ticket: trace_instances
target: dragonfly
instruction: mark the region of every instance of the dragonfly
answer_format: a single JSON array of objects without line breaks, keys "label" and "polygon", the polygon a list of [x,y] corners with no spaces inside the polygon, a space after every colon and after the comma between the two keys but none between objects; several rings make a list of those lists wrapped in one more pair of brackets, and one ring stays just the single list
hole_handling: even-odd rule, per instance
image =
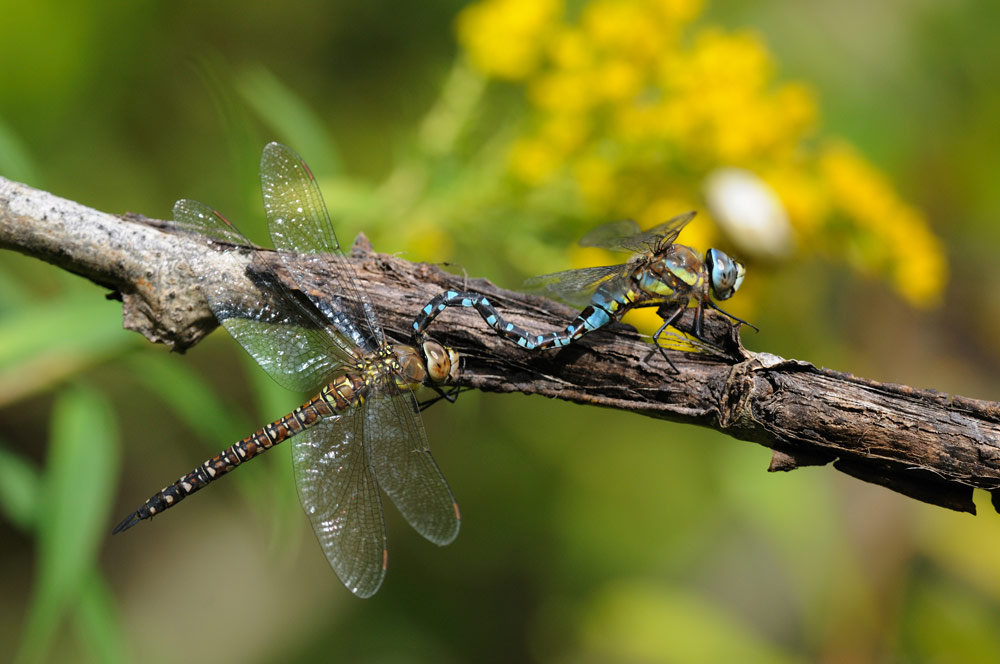
[{"label": "dragonfly", "polygon": [[[299,407],[239,441],[150,497],[113,529],[117,534],[166,510],[247,461],[290,438],[297,494],[323,551],[338,578],[355,596],[370,597],[381,587],[387,568],[387,539],[380,490],[384,491],[410,525],[429,541],[442,546],[454,541],[460,526],[459,506],[429,449],[414,390],[426,384],[446,398],[440,387],[456,378],[460,359],[454,351],[426,338],[414,346],[390,345],[368,298],[342,251],[316,181],[304,160],[289,147],[272,142],[263,149],[260,175],[268,227],[278,258],[296,287],[279,278],[266,255],[259,251],[221,214],[196,200],[178,200],[173,209],[175,221],[206,236],[209,244],[253,252],[255,264],[245,272],[266,286],[259,301],[233,303],[231,277],[191,265],[215,318],[278,384],[295,391],[313,390],[316,395]],[[308,286],[309,265],[324,265],[332,275],[327,293]]]},{"label": "dragonfly", "polygon": [[623,316],[629,309],[654,306],[663,323],[652,337],[670,366],[677,371],[659,343],[666,329],[677,322],[692,302],[695,306],[694,335],[698,340],[713,345],[702,335],[704,309],[716,309],[737,323],[750,324],[722,310],[713,300],[726,300],[733,296],[744,280],[745,266],[719,249],[710,248],[704,256],[690,247],[675,242],[683,228],[696,216],[691,210],[643,232],[633,220],[613,222],[594,229],[580,240],[579,245],[631,253],[629,260],[621,264],[563,271],[531,278],[525,284],[529,288],[546,292],[570,304],[584,308],[564,329],[542,334],[532,334],[503,318],[483,294],[469,291],[446,291],[436,296],[422,309],[412,325],[414,337],[419,340],[434,319],[448,307],[473,307],[500,336],[528,350],[563,347]]}]

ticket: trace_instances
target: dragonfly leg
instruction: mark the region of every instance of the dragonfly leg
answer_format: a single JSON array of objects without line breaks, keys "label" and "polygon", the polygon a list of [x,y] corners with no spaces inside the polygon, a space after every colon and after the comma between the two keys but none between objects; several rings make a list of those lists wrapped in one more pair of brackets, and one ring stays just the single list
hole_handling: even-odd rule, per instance
[{"label": "dragonfly leg", "polygon": [[700,340],[704,340],[703,330],[704,310],[703,301],[699,300],[698,301],[694,318],[694,336]]},{"label": "dragonfly leg", "polygon": [[685,306],[681,305],[676,307],[673,311],[666,315],[662,315],[663,323],[652,336],[657,349],[660,354],[667,362],[675,373],[680,374],[679,370],[666,353],[665,349],[659,343],[661,336],[668,326],[672,325],[680,316],[685,311]]},{"label": "dragonfly leg", "polygon": [[439,401],[444,400],[450,403],[456,403],[458,394],[467,389],[459,386],[452,386],[446,390],[444,390],[437,386],[428,386],[437,393],[437,396],[431,398],[423,401],[418,401],[418,410],[421,412]]},{"label": "dragonfly leg", "polygon": [[709,301],[707,305],[718,311],[731,319],[736,322],[747,326],[753,329],[754,331],[759,332],[759,328],[752,324],[727,312],[719,307],[716,303]]}]

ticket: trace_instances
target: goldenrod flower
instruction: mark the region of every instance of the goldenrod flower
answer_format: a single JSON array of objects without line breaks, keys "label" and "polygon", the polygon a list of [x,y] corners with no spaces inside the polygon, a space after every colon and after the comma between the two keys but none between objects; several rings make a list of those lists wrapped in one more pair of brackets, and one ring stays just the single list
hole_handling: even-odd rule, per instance
[{"label": "goldenrod flower", "polygon": [[457,23],[458,37],[473,65],[488,75],[515,80],[524,78],[536,68],[546,36],[563,10],[560,0],[487,0],[469,7],[459,15]]},{"label": "goldenrod flower", "polygon": [[[776,81],[776,64],[762,37],[753,31],[693,26],[702,9],[702,0],[588,0],[573,14],[555,0],[484,0],[465,9],[458,19],[459,38],[471,63],[487,76],[519,81],[525,86],[529,113],[528,129],[511,144],[509,170],[522,184],[576,194],[566,209],[580,202],[595,218],[623,218],[655,208],[663,217],[644,220],[653,225],[684,209],[661,210],[663,200],[686,200],[696,203],[709,173],[736,166],[768,183],[779,197],[793,235],[809,238],[786,237],[786,247],[834,246],[855,269],[884,275],[898,292],[915,305],[931,305],[943,290],[948,268],[940,244],[920,212],[900,199],[885,177],[843,142],[817,142],[818,109],[814,93],[805,83]],[[838,236],[829,222],[833,215],[849,220],[849,238]],[[696,226],[710,232],[709,223]]]},{"label": "goldenrod flower", "polygon": [[934,304],[939,296],[947,276],[947,268],[940,242],[929,230],[924,216],[916,209],[899,199],[884,176],[847,144],[840,142],[834,142],[824,146],[819,159],[820,171],[830,190],[830,199],[834,209],[840,212],[874,240],[873,246],[869,247],[869,261],[888,271],[897,290],[913,304],[923,306]]}]

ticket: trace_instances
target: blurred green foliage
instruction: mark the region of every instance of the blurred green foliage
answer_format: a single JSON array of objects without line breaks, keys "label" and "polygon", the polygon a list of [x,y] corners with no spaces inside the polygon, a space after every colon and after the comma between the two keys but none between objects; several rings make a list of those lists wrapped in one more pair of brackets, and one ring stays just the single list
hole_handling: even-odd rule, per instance
[{"label": "blurred green foliage", "polygon": [[[327,566],[296,503],[287,449],[267,455],[171,514],[111,539],[111,524],[157,489],[256,427],[297,405],[219,333],[179,358],[120,328],[120,307],[95,286],[31,259],[3,251],[0,266],[0,545],[3,557],[0,642],[22,661],[170,661],[193,654],[214,661],[853,661],[996,661],[1000,646],[1000,520],[983,499],[979,518],[945,512],[819,468],[767,476],[767,451],[698,429],[526,397],[469,394],[424,416],[432,447],[463,508],[463,532],[447,549],[430,547],[390,513],[391,570],[377,597],[363,603],[345,592]],[[7,29],[0,43],[0,174],[103,210],[165,217],[178,197],[195,197],[225,212],[263,241],[256,165],[264,142],[281,139],[303,154],[319,177],[343,243],[363,229],[381,251],[452,263],[506,286],[579,260],[568,243],[623,201],[595,210],[557,178],[538,187],[510,177],[511,145],[535,126],[518,84],[489,82],[460,54],[454,27],[461,2],[279,3],[16,3],[0,1]],[[883,273],[863,251],[842,267],[842,247],[826,245],[826,236],[786,260],[753,263],[743,293],[762,332],[746,340],[749,346],[883,379],[994,400],[998,393],[1000,277],[992,268],[1000,241],[999,144],[1000,46],[993,37],[1000,9],[989,3],[771,3],[717,0],[700,6],[696,28],[753,32],[772,54],[777,80],[804,80],[814,89],[823,124],[881,170],[941,240],[952,270],[937,310],[915,311],[877,277]],[[587,3],[572,2],[566,15],[571,23]]]}]

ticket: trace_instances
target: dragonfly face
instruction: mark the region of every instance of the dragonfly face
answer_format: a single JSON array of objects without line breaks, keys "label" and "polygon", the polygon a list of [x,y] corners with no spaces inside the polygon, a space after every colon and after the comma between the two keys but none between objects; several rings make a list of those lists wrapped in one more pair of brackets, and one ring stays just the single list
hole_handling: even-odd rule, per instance
[{"label": "dragonfly face", "polygon": [[424,384],[438,385],[450,382],[457,376],[459,363],[457,353],[453,350],[433,341],[425,340],[420,344],[419,350],[413,346],[395,345],[394,349],[400,366],[400,373],[409,385]]},{"label": "dragonfly face", "polygon": [[745,276],[745,269],[743,264],[717,249],[709,249],[706,255],[706,261],[709,272],[711,289],[715,298],[719,300],[725,300],[731,297],[739,288]]},{"label": "dragonfly face", "polygon": [[457,353],[452,349],[432,341],[426,340],[421,345],[424,363],[427,369],[428,379],[438,384],[452,382],[456,379],[459,371],[459,359]]}]

